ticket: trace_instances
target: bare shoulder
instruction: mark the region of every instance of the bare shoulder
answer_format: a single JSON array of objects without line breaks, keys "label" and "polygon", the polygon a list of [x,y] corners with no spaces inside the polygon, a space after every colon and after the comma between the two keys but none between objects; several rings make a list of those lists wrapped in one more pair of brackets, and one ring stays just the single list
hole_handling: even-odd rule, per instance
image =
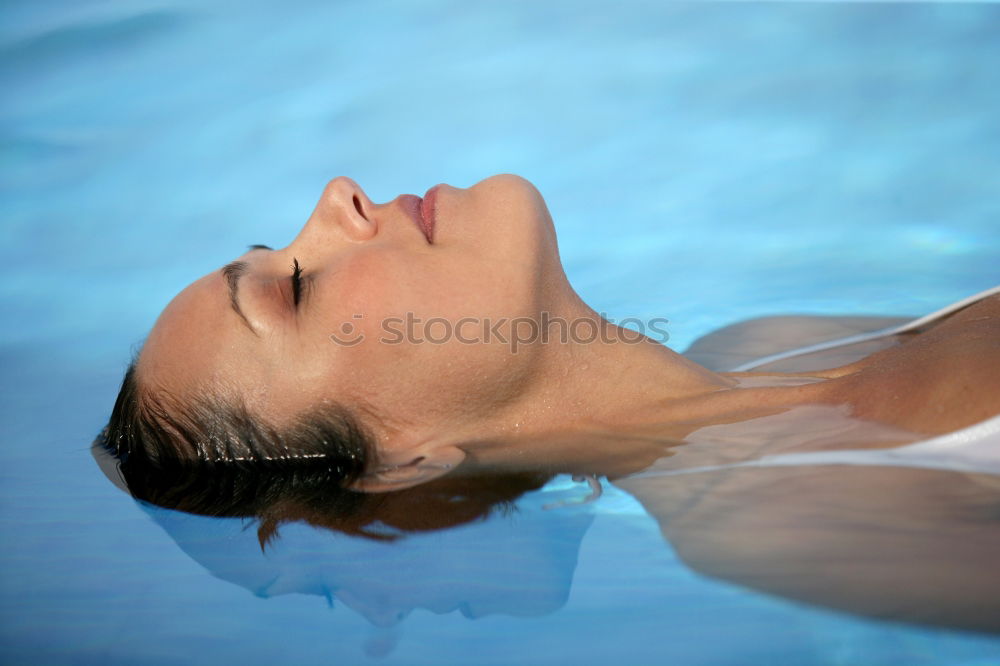
[{"label": "bare shoulder", "polygon": [[1000,296],[993,296],[970,306],[925,330],[903,336],[900,344],[837,370],[837,379],[829,383],[831,399],[851,404],[858,417],[881,421],[932,434],[948,432],[1000,414]]},{"label": "bare shoulder", "polygon": [[[917,331],[802,356],[756,368],[754,372],[806,373],[831,380],[812,388],[816,402],[850,405],[855,416],[929,434],[946,433],[1000,413],[1000,295],[989,296]],[[902,317],[827,317],[787,316],[761,318],[729,326],[697,340],[684,354],[711,369],[722,370],[771,354],[846,336],[894,327],[910,320]]]}]

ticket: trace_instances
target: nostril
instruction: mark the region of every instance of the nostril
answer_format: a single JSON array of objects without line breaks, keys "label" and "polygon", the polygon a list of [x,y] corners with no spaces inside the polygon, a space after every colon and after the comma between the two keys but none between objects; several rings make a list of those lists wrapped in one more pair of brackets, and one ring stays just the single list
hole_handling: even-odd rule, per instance
[{"label": "nostril", "polygon": [[367,217],[364,212],[362,208],[360,200],[358,196],[354,195],[352,198],[356,211],[363,217],[367,220]]}]

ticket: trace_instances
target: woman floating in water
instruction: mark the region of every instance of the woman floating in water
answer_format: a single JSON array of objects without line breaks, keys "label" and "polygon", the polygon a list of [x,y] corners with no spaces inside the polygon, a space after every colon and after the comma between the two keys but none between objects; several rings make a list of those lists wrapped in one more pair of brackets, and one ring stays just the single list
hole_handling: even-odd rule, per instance
[{"label": "woman floating in water", "polygon": [[[573,291],[560,265],[553,223],[537,190],[522,178],[504,175],[485,180],[468,189],[435,186],[422,198],[407,194],[378,206],[349,178],[334,179],[295,241],[280,250],[257,245],[229,265],[192,283],[165,308],[127,375],[101,443],[118,461],[131,493],[152,502],[193,512],[259,517],[263,542],[286,520],[301,520],[380,538],[374,523],[413,531],[469,521],[558,473],[610,479],[639,498],[691,566],[762,590],[870,614],[996,630],[1000,582],[993,569],[1000,542],[996,457],[1000,386],[1000,296],[986,296],[942,316],[884,335],[862,335],[855,345],[829,345],[746,372],[720,372],[785,349],[872,328],[872,320],[799,318],[751,323],[713,334],[683,357],[648,336],[604,320]],[[882,452],[916,444],[925,448],[887,465]]]}]

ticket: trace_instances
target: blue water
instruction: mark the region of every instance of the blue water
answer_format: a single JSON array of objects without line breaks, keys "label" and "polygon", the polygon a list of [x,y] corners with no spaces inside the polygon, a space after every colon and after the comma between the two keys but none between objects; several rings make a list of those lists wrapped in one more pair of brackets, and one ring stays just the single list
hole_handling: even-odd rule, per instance
[{"label": "blue water", "polygon": [[[731,321],[778,312],[920,314],[1000,282],[1000,7],[988,4],[553,2],[239,2],[125,0],[20,1],[0,4],[0,424],[0,660],[4,663],[380,663],[991,664],[1000,660],[1000,638],[866,620],[763,595],[689,571],[633,499],[611,488],[597,504],[546,512],[548,499],[586,493],[566,478],[524,499],[519,513],[382,552],[301,525],[287,530],[265,557],[237,523],[190,517],[136,505],[106,480],[89,457],[89,442],[108,415],[128,354],[172,295],[188,281],[230,260],[249,243],[280,245],[292,239],[329,177],[350,174],[378,202],[443,181],[465,186],[495,172],[523,173],[547,196],[569,277],[586,301],[613,317],[668,317],[672,345],[680,350],[700,335]],[[527,569],[548,574],[529,586],[516,574]],[[501,547],[520,537],[525,543],[513,556]]]}]

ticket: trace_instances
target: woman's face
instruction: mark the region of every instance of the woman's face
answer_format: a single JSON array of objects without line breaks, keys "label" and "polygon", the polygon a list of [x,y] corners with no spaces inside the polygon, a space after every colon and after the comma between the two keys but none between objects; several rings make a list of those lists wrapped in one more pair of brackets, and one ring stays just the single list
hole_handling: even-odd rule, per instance
[{"label": "woman's face", "polygon": [[277,426],[326,401],[351,408],[385,448],[398,440],[414,441],[450,429],[459,430],[524,393],[541,370],[544,344],[522,343],[513,351],[511,334],[529,337],[530,325],[511,325],[517,317],[538,320],[543,310],[559,315],[577,301],[560,266],[551,218],[538,191],[522,178],[505,175],[489,178],[466,190],[440,185],[422,199],[405,194],[383,205],[373,204],[353,180],[339,177],[329,183],[313,213],[292,243],[282,249],[253,249],[225,268],[202,277],[180,293],[162,313],[146,341],[138,363],[139,380],[146,385],[182,398],[205,392],[243,400],[249,409]]}]

